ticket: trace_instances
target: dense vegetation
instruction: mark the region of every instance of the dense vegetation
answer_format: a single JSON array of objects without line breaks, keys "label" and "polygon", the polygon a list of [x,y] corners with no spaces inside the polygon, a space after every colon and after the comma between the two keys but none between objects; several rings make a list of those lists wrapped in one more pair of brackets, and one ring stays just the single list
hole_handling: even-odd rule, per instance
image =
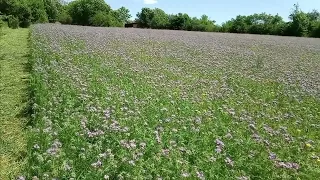
[{"label": "dense vegetation", "polygon": [[[320,37],[320,13],[316,10],[307,13],[300,10],[299,5],[294,5],[289,22],[285,22],[281,16],[263,13],[246,16],[240,15],[220,25],[215,24],[215,20],[210,20],[208,16],[204,15],[199,18],[195,17],[191,17],[187,14],[183,13],[173,14],[169,14],[158,8],[153,9],[147,8],[142,8],[141,12],[137,13],[137,18],[134,20],[143,28],[166,29],[196,31],[217,32],[246,33],[253,34],[264,34],[288,36],[299,36]],[[124,7],[114,10],[103,0],[77,0],[67,3],[61,0],[0,0],[0,14],[6,15],[2,19],[9,21],[18,19],[20,27],[27,27],[32,23],[37,23],[54,22],[58,21],[64,24],[72,24],[90,26],[119,27],[123,27],[125,23],[129,22],[131,16],[128,9]],[[11,26],[15,28],[17,26]]]},{"label": "dense vegetation", "polygon": [[64,24],[73,24],[91,26],[123,26],[130,17],[129,10],[123,7],[117,10],[112,10],[110,6],[106,4],[104,0],[79,0],[68,3],[61,0],[0,0],[0,11],[1,19],[9,22],[10,18],[18,19],[20,27],[28,27],[31,23],[35,23],[60,22]]},{"label": "dense vegetation", "polygon": [[319,129],[320,107],[320,73],[319,54],[320,42],[316,39],[264,36],[178,31],[113,28],[97,28],[77,26],[46,25],[34,25],[31,29],[31,88],[33,93],[32,104],[31,131],[28,137],[27,164],[19,179],[191,179],[317,179],[320,173],[320,133]]}]

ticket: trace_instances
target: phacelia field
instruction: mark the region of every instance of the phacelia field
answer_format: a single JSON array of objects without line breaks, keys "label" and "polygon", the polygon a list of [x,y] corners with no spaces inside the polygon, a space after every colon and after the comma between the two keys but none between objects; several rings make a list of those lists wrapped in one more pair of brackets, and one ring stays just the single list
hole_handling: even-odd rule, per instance
[{"label": "phacelia field", "polygon": [[33,25],[31,32],[32,98],[32,118],[29,123],[31,128],[28,146],[28,164],[22,177],[29,179],[196,179],[314,179],[320,175],[320,39],[267,36],[141,29],[101,28],[77,26],[51,25]]}]

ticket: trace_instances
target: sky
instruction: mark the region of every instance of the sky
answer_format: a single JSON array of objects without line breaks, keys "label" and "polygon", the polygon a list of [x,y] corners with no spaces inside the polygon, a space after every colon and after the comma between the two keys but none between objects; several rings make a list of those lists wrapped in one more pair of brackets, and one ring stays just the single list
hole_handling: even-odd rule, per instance
[{"label": "sky", "polygon": [[277,13],[281,16],[287,21],[294,4],[299,3],[301,9],[306,12],[316,9],[320,11],[320,0],[106,0],[106,3],[110,5],[113,9],[117,9],[123,6],[129,9],[132,15],[132,19],[136,18],[137,12],[141,11],[141,8],[146,7],[153,8],[157,7],[163,10],[169,14],[186,13],[193,17],[201,17],[201,15],[205,14],[209,16],[211,20],[215,20],[218,25],[239,15],[250,15],[250,14],[266,12],[266,13],[276,15]]}]

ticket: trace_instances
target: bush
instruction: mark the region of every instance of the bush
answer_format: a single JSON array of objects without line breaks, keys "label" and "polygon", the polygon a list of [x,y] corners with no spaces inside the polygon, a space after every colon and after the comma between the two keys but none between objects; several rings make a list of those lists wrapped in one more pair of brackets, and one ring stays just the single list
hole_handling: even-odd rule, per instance
[{"label": "bush", "polygon": [[23,4],[18,7],[18,18],[20,22],[20,27],[26,28],[30,26],[31,24],[32,17],[32,13],[30,7],[29,7],[25,4]]},{"label": "bush", "polygon": [[103,12],[99,12],[91,18],[90,19],[90,25],[94,26],[107,27],[115,27],[122,26],[122,23],[118,21],[117,20],[117,19],[110,14],[108,13]]},{"label": "bush", "polygon": [[107,4],[106,4],[104,0],[76,0],[78,1],[73,1],[68,5],[68,9],[69,13],[71,16],[74,24],[81,25],[90,25],[90,22],[93,17],[94,16],[98,13],[96,12],[104,12],[108,15],[111,11],[111,7]]},{"label": "bush", "polygon": [[17,17],[13,16],[9,16],[8,19],[8,27],[14,29],[20,28],[19,27],[19,19]]},{"label": "bush", "polygon": [[62,24],[72,24],[72,18],[69,14],[65,12],[61,12],[58,16],[58,21]]},{"label": "bush", "polygon": [[1,29],[4,25],[4,22],[0,19],[0,27]]},{"label": "bush", "polygon": [[312,25],[312,29],[310,33],[311,38],[312,37],[315,37],[320,38],[320,23],[318,20],[316,23],[315,21]]},{"label": "bush", "polygon": [[5,24],[4,21],[3,22],[0,18],[0,36],[3,35],[2,30],[2,28],[4,25]]}]

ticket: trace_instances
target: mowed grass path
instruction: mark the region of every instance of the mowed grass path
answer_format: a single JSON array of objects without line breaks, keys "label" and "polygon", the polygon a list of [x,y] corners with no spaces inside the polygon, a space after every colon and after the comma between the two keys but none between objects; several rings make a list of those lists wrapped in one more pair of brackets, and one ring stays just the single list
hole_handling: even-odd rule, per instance
[{"label": "mowed grass path", "polygon": [[0,179],[2,180],[15,178],[18,174],[23,166],[26,146],[26,132],[25,128],[26,119],[23,114],[24,110],[26,106],[28,73],[26,69],[28,58],[28,43],[29,29],[16,29],[18,30],[5,29],[4,32],[6,34],[0,37],[0,112]]}]

